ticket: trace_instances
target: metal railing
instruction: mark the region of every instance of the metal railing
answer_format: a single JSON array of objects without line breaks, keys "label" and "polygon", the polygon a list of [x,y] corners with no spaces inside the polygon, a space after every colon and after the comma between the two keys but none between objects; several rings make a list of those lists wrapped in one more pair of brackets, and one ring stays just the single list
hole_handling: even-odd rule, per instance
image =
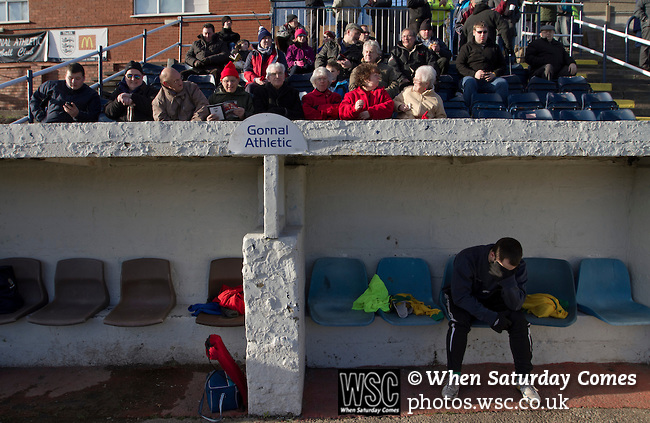
[{"label": "metal railing", "polygon": [[[522,16],[519,22],[519,38],[516,43],[521,47],[525,47],[533,37],[539,36],[541,27],[541,6],[550,6],[554,7],[563,6],[569,6],[578,8],[579,18],[582,19],[584,6],[582,2],[568,2],[564,3],[532,1],[524,1],[521,6]],[[572,13],[568,16],[562,16],[566,21],[568,32],[556,31],[555,37],[560,38],[568,38],[569,55],[573,55],[574,40],[583,38],[582,33],[576,33],[574,29],[574,24],[576,21]],[[532,12],[526,11],[526,6],[532,6],[535,10]]]},{"label": "metal railing", "polygon": [[[190,21],[201,20],[219,19],[225,15],[202,15],[186,17],[180,16],[177,19],[150,30],[144,29],[142,34],[140,34],[106,47],[99,46],[97,50],[88,53],[81,56],[49,67],[36,72],[28,70],[25,75],[0,84],[0,90],[20,83],[27,82],[27,100],[28,106],[34,91],[33,82],[34,78],[56,71],[71,64],[83,61],[97,56],[98,76],[98,81],[89,87],[97,90],[99,95],[103,96],[103,87],[104,83],[122,76],[126,72],[123,70],[115,73],[107,77],[103,77],[103,56],[105,52],[142,39],[142,63],[145,63],[173,49],[178,48],[178,61],[182,63],[182,48],[190,45],[182,44],[183,28],[183,22]],[[178,24],[179,30],[178,41],[147,57],[147,40],[150,35]],[[228,16],[235,17],[252,17],[268,19],[271,14],[233,14]],[[28,110],[28,115],[11,123],[16,124],[28,122],[32,123],[32,117]]]}]

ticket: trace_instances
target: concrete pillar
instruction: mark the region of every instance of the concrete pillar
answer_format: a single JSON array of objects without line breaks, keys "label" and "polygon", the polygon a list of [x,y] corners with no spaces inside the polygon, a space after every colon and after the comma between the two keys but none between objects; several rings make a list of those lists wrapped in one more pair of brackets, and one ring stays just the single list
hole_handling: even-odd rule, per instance
[{"label": "concrete pillar", "polygon": [[[305,167],[291,167],[286,173],[292,177],[287,192],[288,204],[285,206],[284,159],[277,156],[265,156],[264,161],[264,229],[263,233],[251,233],[244,236],[243,247],[244,266],[243,271],[244,295],[246,310],[246,337],[247,341],[246,366],[249,399],[248,412],[252,415],[301,415],[305,367],[305,264],[302,227],[304,216],[305,186]],[[284,227],[285,209],[289,210],[290,226]]]}]

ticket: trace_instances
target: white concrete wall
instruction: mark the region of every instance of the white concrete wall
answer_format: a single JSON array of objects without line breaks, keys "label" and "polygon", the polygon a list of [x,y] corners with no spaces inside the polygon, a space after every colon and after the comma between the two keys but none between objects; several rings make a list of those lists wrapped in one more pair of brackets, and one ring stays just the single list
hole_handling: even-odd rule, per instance
[{"label": "white concrete wall", "polygon": [[[218,329],[196,325],[187,309],[187,305],[206,302],[209,264],[212,259],[223,257],[241,257],[243,236],[258,226],[258,171],[262,159],[210,158],[162,159],[132,158],[124,159],[0,160],[0,199],[0,257],[31,256],[42,261],[44,280],[51,299],[54,295],[54,276],[57,260],[74,257],[90,257],[104,260],[105,275],[113,307],[119,301],[121,264],[124,260],[141,257],[158,257],[170,260],[178,307],[163,324],[147,328],[118,328],[101,324],[101,315],[84,324],[65,328],[47,328],[22,321],[0,327],[0,365],[55,365],[184,362],[206,362],[202,344],[210,333],[226,333],[224,340],[238,360],[244,361],[246,344],[243,328]],[[34,348],[34,339],[44,340],[45,348]]]},{"label": "white concrete wall", "polygon": [[[493,242],[503,236],[513,236],[522,242],[525,255],[566,259],[577,269],[580,259],[588,257],[616,257],[640,270],[635,285],[638,299],[649,306],[647,268],[650,171],[629,165],[626,159],[551,159],[511,158],[489,159],[407,158],[368,158],[352,160],[316,160],[308,163],[306,242],[308,272],[316,258],[328,256],[361,258],[371,277],[381,257],[394,256],[422,257],[430,264],[434,293],[438,293],[446,260],[465,247]],[[445,346],[446,323],[431,328],[390,326],[378,317],[371,326],[360,328],[327,328],[311,323],[307,331],[307,358],[309,366],[422,365],[446,361]],[[649,326],[614,328],[590,317],[581,315],[578,322],[568,329],[532,327],[537,349],[535,363],[570,361],[647,361],[650,351],[646,340],[650,333]],[[481,336],[471,339],[466,362],[512,361],[507,344],[488,331],[477,329]],[[581,347],[567,350],[568,342]]]}]

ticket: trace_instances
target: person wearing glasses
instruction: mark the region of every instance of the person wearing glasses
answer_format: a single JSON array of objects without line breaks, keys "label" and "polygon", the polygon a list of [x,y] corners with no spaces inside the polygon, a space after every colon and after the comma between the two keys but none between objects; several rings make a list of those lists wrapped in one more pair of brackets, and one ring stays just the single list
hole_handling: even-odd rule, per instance
[{"label": "person wearing glasses", "polygon": [[111,95],[110,100],[106,105],[104,111],[107,117],[116,121],[130,122],[139,121],[153,121],[152,102],[158,93],[158,89],[144,82],[144,75],[140,63],[134,61],[130,61],[125,68],[125,75]]},{"label": "person wearing glasses", "polygon": [[540,400],[539,394],[531,381],[526,378],[532,370],[532,344],[528,322],[522,309],[522,305],[526,297],[527,271],[525,262],[522,258],[523,251],[520,242],[513,238],[506,237],[500,239],[494,244],[474,246],[461,251],[454,259],[451,285],[443,289],[445,306],[449,316],[449,326],[446,340],[447,358],[447,366],[450,377],[442,392],[443,397],[452,399],[458,396],[460,386],[458,380],[462,370],[462,365],[467,343],[467,337],[473,322],[477,320],[486,323],[497,333],[508,332],[517,377],[517,387],[526,401]]},{"label": "person wearing glasses", "polygon": [[473,37],[469,42],[462,46],[456,60],[456,67],[459,73],[463,77],[461,84],[464,99],[467,107],[471,107],[474,93],[496,93],[500,95],[503,102],[507,102],[509,90],[507,81],[500,77],[506,70],[505,58],[496,44],[489,36],[487,25],[483,22],[479,22],[474,25],[473,32]]},{"label": "person wearing glasses", "polygon": [[436,61],[436,57],[431,50],[423,45],[422,43],[418,42],[416,32],[409,28],[404,28],[401,33],[401,41],[397,46],[392,49],[388,64],[393,67],[399,78],[399,91],[403,90],[407,86],[413,85],[413,79],[417,68],[424,65],[433,66],[437,74],[440,74],[440,70]]},{"label": "person wearing glasses", "polygon": [[488,0],[471,0],[472,5],[474,6],[471,15],[468,16],[462,27],[462,31],[460,44],[461,46],[470,41],[472,36],[473,28],[478,22],[483,22],[487,28],[489,32],[488,36],[493,42],[497,42],[497,32],[501,36],[507,54],[511,54],[513,47],[509,27],[507,21],[497,12],[491,9],[488,4]]},{"label": "person wearing glasses", "polygon": [[268,65],[266,69],[266,81],[263,85],[251,84],[252,90],[253,102],[255,113],[272,113],[281,115],[289,119],[296,120],[304,118],[303,110],[298,91],[286,83],[286,69],[283,64],[275,62]]},{"label": "person wearing glasses", "polygon": [[152,103],[153,115],[155,121],[204,121],[210,113],[208,107],[208,100],[195,83],[190,81],[183,81],[180,72],[171,67],[166,67],[161,71],[160,78],[162,87]]}]

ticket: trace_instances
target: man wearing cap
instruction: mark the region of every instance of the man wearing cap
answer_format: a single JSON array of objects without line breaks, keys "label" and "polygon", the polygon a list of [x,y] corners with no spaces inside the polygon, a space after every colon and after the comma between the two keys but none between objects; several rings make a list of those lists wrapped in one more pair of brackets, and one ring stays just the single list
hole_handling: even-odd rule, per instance
[{"label": "man wearing cap", "polygon": [[244,77],[247,83],[247,91],[250,92],[250,84],[264,85],[266,81],[266,70],[269,65],[277,62],[283,64],[286,68],[286,58],[285,54],[274,46],[271,34],[266,28],[260,27],[258,33],[258,44],[257,49],[253,50],[249,53],[244,66]]},{"label": "man wearing cap", "polygon": [[221,83],[208,99],[209,105],[220,105],[222,114],[212,113],[207,117],[207,121],[230,120],[234,121],[243,120],[250,116],[255,112],[251,95],[245,91],[243,87],[239,86],[239,74],[233,63],[229,62],[224,68],[221,74]]},{"label": "man wearing cap", "polygon": [[224,16],[221,21],[222,23],[222,30],[218,33],[222,40],[227,43],[230,51],[240,39],[240,35],[232,30],[232,19],[228,16]]},{"label": "man wearing cap", "polygon": [[577,72],[577,68],[575,60],[569,56],[562,43],[554,39],[555,29],[554,25],[543,25],[541,28],[540,37],[529,44],[526,50],[525,57],[525,61],[530,66],[529,71],[529,76],[536,76],[545,78],[549,80],[553,80],[563,76],[574,76]]},{"label": "man wearing cap", "polygon": [[342,39],[338,42],[333,40],[326,43],[316,57],[316,67],[327,66],[328,60],[333,59],[337,61],[342,67],[343,71],[341,75],[341,79],[348,79],[354,67],[361,63],[362,57],[362,51],[363,45],[358,41],[361,33],[361,29],[357,23],[349,23],[346,27],[345,33]]},{"label": "man wearing cap", "polygon": [[488,27],[488,37],[495,42],[497,41],[497,31],[504,43],[505,48],[508,53],[512,51],[513,46],[510,37],[508,24],[499,13],[491,9],[487,3],[487,0],[471,0],[474,7],[472,14],[468,17],[462,27],[461,45],[473,38],[473,26],[479,22],[483,22]]},{"label": "man wearing cap", "polygon": [[295,33],[295,38],[293,44],[289,46],[289,47],[286,57],[289,70],[289,75],[309,73],[314,71],[315,53],[312,47],[307,44],[307,31],[303,28],[299,28]]},{"label": "man wearing cap", "polygon": [[347,27],[348,23],[357,22],[360,6],[360,0],[333,0],[332,6],[334,9],[336,20],[336,31],[337,35],[340,34],[343,29]]},{"label": "man wearing cap", "polygon": [[230,50],[228,44],[215,31],[214,25],[210,23],[203,24],[202,33],[196,38],[198,38],[192,45],[186,54],[185,62],[193,68],[186,70],[181,74],[185,80],[190,74],[213,74],[217,79],[220,74],[223,67],[229,60],[229,56]]},{"label": "man wearing cap", "polygon": [[508,82],[500,76],[506,71],[506,63],[504,57],[496,43],[488,35],[488,29],[485,23],[479,22],[474,25],[472,39],[462,46],[456,60],[456,68],[463,77],[461,84],[466,105],[471,108],[473,95],[478,92],[498,93],[505,104],[509,91]]},{"label": "man wearing cap", "polygon": [[152,102],[159,90],[152,86],[145,84],[143,78],[144,74],[140,63],[134,61],[130,61],[125,68],[125,77],[118,85],[115,90],[111,95],[110,100],[106,105],[104,111],[107,117],[116,121],[132,122],[137,121],[153,121],[152,106]]},{"label": "man wearing cap", "polygon": [[417,42],[416,35],[409,27],[401,31],[401,41],[397,46],[392,49],[388,63],[396,72],[399,76],[399,81],[400,91],[408,86],[413,85],[413,79],[417,68],[423,65],[433,66],[437,74],[441,73],[432,50]]},{"label": "man wearing cap", "polygon": [[440,70],[440,74],[447,74],[448,69],[452,54],[447,45],[439,38],[437,38],[430,21],[429,20],[425,20],[420,27],[418,38],[418,41],[430,50],[433,55]]},{"label": "man wearing cap", "polygon": [[206,119],[209,113],[207,99],[196,84],[189,81],[183,81],[179,72],[172,67],[165,67],[160,74],[160,79],[162,87],[152,103],[153,116],[155,121],[201,121]]}]

